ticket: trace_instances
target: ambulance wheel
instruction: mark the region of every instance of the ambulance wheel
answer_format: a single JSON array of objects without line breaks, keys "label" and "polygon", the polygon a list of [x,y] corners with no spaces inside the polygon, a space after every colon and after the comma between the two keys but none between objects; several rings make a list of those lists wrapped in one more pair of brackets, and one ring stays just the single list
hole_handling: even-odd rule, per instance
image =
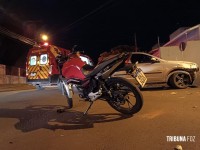
[{"label": "ambulance wheel", "polygon": [[41,85],[37,84],[35,86],[37,90],[41,90],[44,89]]}]

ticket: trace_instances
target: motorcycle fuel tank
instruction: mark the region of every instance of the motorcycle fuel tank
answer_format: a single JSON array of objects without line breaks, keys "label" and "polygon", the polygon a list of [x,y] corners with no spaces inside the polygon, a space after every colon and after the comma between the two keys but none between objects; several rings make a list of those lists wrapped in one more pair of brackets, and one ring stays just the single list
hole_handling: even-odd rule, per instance
[{"label": "motorcycle fuel tank", "polygon": [[77,78],[83,80],[85,79],[85,75],[82,72],[82,68],[85,64],[85,62],[84,62],[79,58],[71,58],[63,64],[62,71],[62,75],[67,79],[75,79]]}]

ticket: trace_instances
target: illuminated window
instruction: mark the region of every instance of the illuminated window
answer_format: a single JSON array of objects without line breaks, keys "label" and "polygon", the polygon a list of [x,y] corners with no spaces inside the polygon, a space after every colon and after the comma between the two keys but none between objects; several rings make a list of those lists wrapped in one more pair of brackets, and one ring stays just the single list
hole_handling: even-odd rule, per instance
[{"label": "illuminated window", "polygon": [[47,54],[42,54],[40,57],[40,64],[43,65],[47,63]]},{"label": "illuminated window", "polygon": [[37,57],[35,56],[31,56],[30,59],[30,64],[31,66],[36,65],[36,61]]}]

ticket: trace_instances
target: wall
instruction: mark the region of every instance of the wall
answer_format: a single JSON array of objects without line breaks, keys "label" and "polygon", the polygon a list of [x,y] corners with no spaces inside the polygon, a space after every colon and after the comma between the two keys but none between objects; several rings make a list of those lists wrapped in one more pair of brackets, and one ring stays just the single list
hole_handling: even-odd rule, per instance
[{"label": "wall", "polygon": [[10,74],[11,75],[6,74],[6,66],[1,64],[0,65],[0,84],[19,84],[26,83],[26,77],[21,76],[21,75],[20,71],[23,69],[18,68],[17,70],[19,71],[16,73],[14,74],[16,75],[12,74],[14,75]]},{"label": "wall", "polygon": [[[180,51],[179,46],[171,46],[161,47],[160,50],[160,54],[161,58],[169,60],[176,60],[185,61],[189,61],[197,63],[200,68],[200,42],[199,40],[197,41],[188,41],[186,44],[186,49],[184,51]],[[198,72],[198,77],[196,81],[194,82],[197,83],[199,86],[200,84],[200,72]]]},{"label": "wall", "polygon": [[160,52],[161,58],[171,60],[176,60],[191,61],[197,63],[200,67],[200,41],[188,41],[186,45],[186,49],[184,51],[180,51],[180,50],[178,46],[174,46],[162,47],[160,48]]}]

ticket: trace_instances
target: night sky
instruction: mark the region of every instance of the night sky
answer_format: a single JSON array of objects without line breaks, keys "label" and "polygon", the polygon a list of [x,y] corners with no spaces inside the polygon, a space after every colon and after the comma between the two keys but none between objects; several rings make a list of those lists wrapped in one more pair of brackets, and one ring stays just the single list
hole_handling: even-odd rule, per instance
[{"label": "night sky", "polygon": [[[68,49],[72,48],[75,44],[80,46],[82,50],[96,60],[102,51],[108,51],[113,47],[120,45],[135,45],[135,40],[140,51],[148,51],[152,49],[152,46],[156,44],[159,36],[160,43],[166,43],[169,39],[169,35],[179,28],[182,27],[191,27],[200,23],[200,7],[198,0],[166,0],[159,1],[143,0],[89,0],[47,0],[0,0],[0,25],[14,32],[36,40],[38,35],[42,32],[46,32],[50,35],[52,44]],[[24,67],[25,59],[28,50],[31,46],[4,35],[0,34],[0,64],[14,65]]]}]

